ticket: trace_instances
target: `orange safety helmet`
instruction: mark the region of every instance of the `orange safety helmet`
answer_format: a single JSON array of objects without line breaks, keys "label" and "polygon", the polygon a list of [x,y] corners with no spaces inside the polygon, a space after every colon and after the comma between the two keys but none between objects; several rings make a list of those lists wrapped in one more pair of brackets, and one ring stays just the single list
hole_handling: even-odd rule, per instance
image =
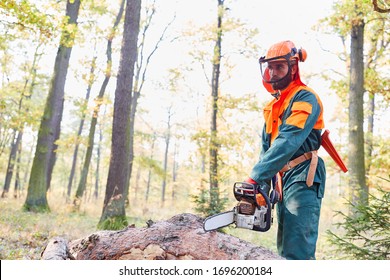
[{"label": "orange safety helmet", "polygon": [[[266,56],[260,57],[259,61],[260,67],[264,87],[270,92],[274,91],[271,84],[275,84],[289,77],[286,76],[291,75],[291,66],[293,61],[298,65],[298,61],[303,62],[307,59],[307,51],[303,49],[297,49],[292,41],[285,41],[279,42],[271,46],[267,52]],[[288,71],[285,76],[281,77],[277,79],[271,79],[269,72],[269,66],[277,62],[286,63],[288,66]],[[299,75],[299,67],[295,78],[301,83]]]},{"label": "orange safety helmet", "polygon": [[288,41],[283,41],[275,44],[270,47],[265,57],[261,57],[259,61],[264,60],[268,61],[281,59],[285,59],[289,58],[290,62],[292,60],[297,60],[301,62],[305,61],[307,57],[307,54],[306,50],[302,49],[297,49],[294,44],[293,42],[286,40]]}]

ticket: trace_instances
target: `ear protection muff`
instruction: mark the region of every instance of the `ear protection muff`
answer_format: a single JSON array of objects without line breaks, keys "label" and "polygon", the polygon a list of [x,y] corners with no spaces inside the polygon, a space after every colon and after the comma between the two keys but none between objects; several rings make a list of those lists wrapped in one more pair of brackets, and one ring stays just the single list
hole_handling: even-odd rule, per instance
[{"label": "ear protection muff", "polygon": [[305,61],[307,57],[307,53],[306,50],[302,49],[303,48],[297,49],[294,47],[291,49],[291,53],[292,57],[296,57],[298,60],[298,61],[303,62]]},{"label": "ear protection muff", "polygon": [[302,49],[299,49],[298,52],[299,61],[302,62]]},{"label": "ear protection muff", "polygon": [[301,48],[298,50],[298,57],[300,62],[304,62],[305,61],[307,57],[307,53],[306,50],[305,50]]}]

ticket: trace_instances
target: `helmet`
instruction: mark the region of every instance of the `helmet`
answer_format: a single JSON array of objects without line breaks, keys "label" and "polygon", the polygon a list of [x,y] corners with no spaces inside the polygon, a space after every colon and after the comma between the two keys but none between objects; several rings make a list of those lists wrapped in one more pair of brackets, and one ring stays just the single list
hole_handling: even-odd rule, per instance
[{"label": "helmet", "polygon": [[301,49],[297,50],[293,42],[289,41],[282,41],[271,46],[268,51],[265,57],[263,57],[264,60],[279,59],[289,56],[290,60],[298,60],[302,62],[306,60],[307,54],[305,50]]},{"label": "helmet", "polygon": [[[259,59],[261,73],[264,82],[272,84],[277,83],[281,81],[291,74],[291,65],[301,61],[301,62],[305,61],[307,56],[307,52],[303,49],[297,49],[292,41],[282,41],[271,46],[268,51],[267,54]],[[280,67],[282,66],[287,67],[288,71],[283,71],[283,76],[279,75],[275,77],[271,77],[269,70],[276,67]]]}]

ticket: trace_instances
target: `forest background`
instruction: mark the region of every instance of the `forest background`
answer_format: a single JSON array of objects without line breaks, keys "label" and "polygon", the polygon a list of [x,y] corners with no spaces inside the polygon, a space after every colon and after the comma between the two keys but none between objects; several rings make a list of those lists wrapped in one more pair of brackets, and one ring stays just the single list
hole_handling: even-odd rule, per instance
[{"label": "forest background", "polygon": [[[349,166],[362,161],[351,153],[351,120],[356,120],[364,133],[363,152],[363,170],[353,166],[351,171],[343,175],[322,148],[319,153],[327,163],[327,184],[321,219],[317,258],[338,259],[329,240],[329,231],[344,234],[337,224],[345,218],[335,211],[346,212],[355,184],[359,186],[361,178],[355,179],[355,173],[363,176],[363,187],[376,196],[378,189],[389,191],[389,88],[389,28],[388,3],[384,1],[295,1],[292,7],[289,1],[173,1],[150,1],[142,1],[140,28],[132,89],[137,105],[134,114],[134,157],[125,208],[127,221],[143,227],[148,220],[162,220],[183,212],[207,214],[202,196],[206,194],[211,182],[209,171],[210,116],[212,112],[212,73],[214,62],[218,8],[223,3],[223,36],[221,41],[220,74],[218,93],[218,187],[221,198],[220,210],[231,208],[235,203],[231,192],[233,183],[247,177],[260,152],[260,133],[263,124],[262,107],[272,98],[262,87],[258,59],[272,43],[288,39],[308,51],[308,60],[300,64],[302,80],[317,92],[323,101],[326,127],[331,131],[330,137]],[[4,184],[1,201],[0,259],[36,259],[48,239],[56,235],[78,238],[95,230],[101,219],[109,173],[115,94],[122,42],[124,1],[81,1],[76,28],[64,18],[66,1],[3,1],[1,5],[0,57],[1,61],[0,112],[0,177]],[[54,65],[61,45],[72,49],[68,68],[64,77],[63,113],[60,132],[55,143],[55,162],[46,190],[48,206],[43,212],[26,207],[39,130],[55,70]],[[359,73],[365,77],[361,112],[352,110],[356,100],[351,97],[351,69],[355,69],[351,60],[353,12],[364,21],[364,67]],[[260,234],[228,227],[227,232],[275,251],[275,225],[269,232]],[[374,2],[384,8],[385,12],[374,11]],[[64,33],[73,38],[71,42],[63,43]],[[95,140],[90,144],[91,132]]]}]

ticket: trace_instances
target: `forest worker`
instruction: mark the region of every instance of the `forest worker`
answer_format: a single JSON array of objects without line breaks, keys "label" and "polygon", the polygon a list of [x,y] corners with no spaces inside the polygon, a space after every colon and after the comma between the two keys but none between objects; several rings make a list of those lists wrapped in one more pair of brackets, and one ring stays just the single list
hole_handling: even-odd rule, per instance
[{"label": "forest worker", "polygon": [[317,154],[321,141],[321,131],[324,127],[322,104],[317,94],[300,80],[298,63],[305,61],[307,54],[304,49],[297,49],[292,41],[282,41],[271,46],[265,57],[259,59],[264,87],[274,96],[273,100],[266,105],[263,111],[265,122],[262,133],[262,146],[259,160],[254,166],[247,182],[255,184],[274,182],[280,195],[277,210],[278,223],[277,246],[279,254],[287,259],[298,259],[302,260],[315,259],[321,203],[324,192],[326,175],[324,162]]}]

